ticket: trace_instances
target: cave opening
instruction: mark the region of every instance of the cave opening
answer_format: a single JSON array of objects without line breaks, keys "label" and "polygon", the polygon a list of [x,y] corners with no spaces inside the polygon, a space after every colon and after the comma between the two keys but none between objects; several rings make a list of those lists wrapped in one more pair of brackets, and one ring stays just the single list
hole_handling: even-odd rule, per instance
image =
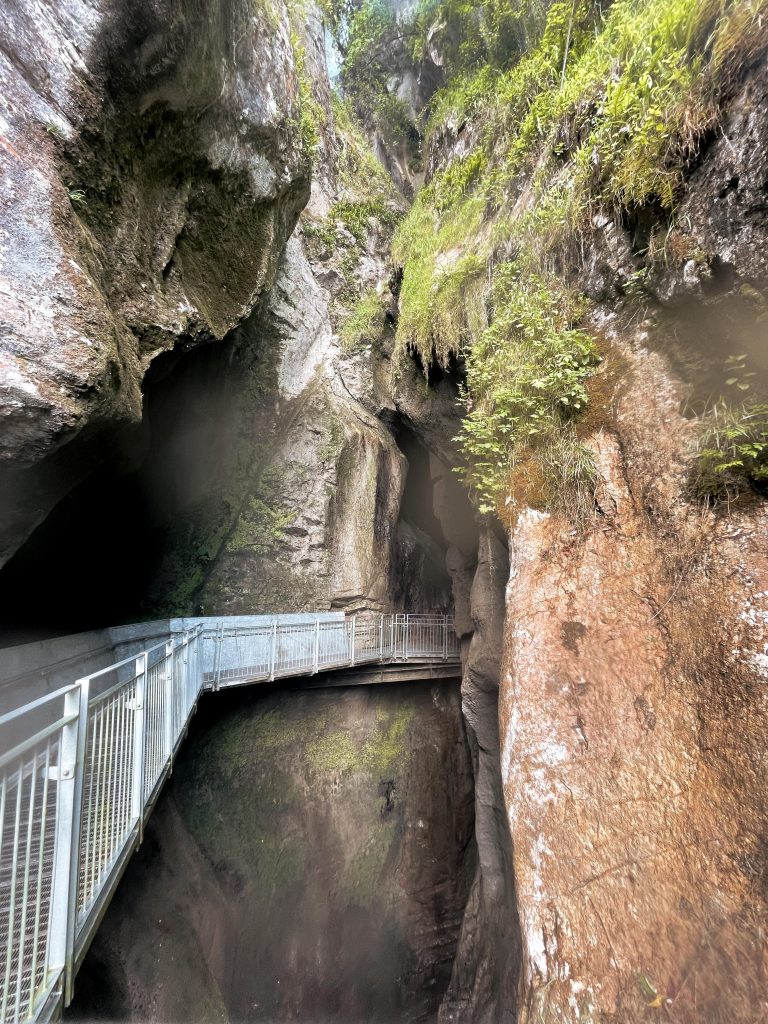
[{"label": "cave opening", "polygon": [[[103,440],[99,467],[65,495],[0,572],[0,645],[7,646],[109,626],[181,614],[202,613],[194,597],[239,513],[237,488],[247,495],[249,477],[259,472],[259,460],[269,455],[269,425],[279,402],[274,355],[280,344],[256,314],[223,342],[186,349],[183,344],[154,360],[145,379],[143,420],[120,449]],[[395,537],[391,591],[395,606],[415,612],[452,610],[451,577],[446,567],[447,551],[456,545],[470,556],[477,547],[477,530],[469,500],[450,468],[427,448],[421,430],[400,413],[391,412],[386,423],[409,465]],[[452,367],[433,386],[449,386],[458,368]],[[260,434],[267,442],[254,446],[254,437]]]},{"label": "cave opening", "polygon": [[156,359],[145,379],[143,420],[135,432],[128,459],[104,443],[101,463],[91,475],[70,490],[0,572],[0,643],[7,645],[159,616],[166,612],[157,587],[157,576],[164,559],[169,529],[201,502],[216,499],[216,472],[228,443],[231,418],[227,416],[227,391],[231,384],[239,345],[236,337],[224,342],[202,346],[184,353],[168,353]]}]

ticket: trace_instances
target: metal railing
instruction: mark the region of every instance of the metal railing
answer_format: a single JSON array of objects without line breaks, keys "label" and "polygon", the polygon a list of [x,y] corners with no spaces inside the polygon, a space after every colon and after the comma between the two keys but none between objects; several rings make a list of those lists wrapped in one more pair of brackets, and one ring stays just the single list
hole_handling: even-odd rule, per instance
[{"label": "metal railing", "polygon": [[444,616],[363,614],[343,619],[302,622],[275,620],[267,625],[227,625],[227,619],[207,621],[0,716],[0,1022],[46,1021],[71,1000],[75,975],[130,856],[142,840],[144,828],[202,692],[245,683],[320,672],[374,662],[454,661],[459,654],[452,618]]}]

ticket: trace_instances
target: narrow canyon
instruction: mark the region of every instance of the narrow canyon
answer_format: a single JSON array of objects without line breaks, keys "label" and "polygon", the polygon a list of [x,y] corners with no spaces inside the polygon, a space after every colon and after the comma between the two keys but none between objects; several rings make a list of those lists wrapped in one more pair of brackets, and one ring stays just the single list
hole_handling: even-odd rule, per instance
[{"label": "narrow canyon", "polygon": [[[334,613],[353,623],[393,613],[450,616],[461,664],[363,684],[349,675],[274,679],[266,682],[203,695],[142,837],[77,973],[65,1021],[542,1024],[758,1024],[768,1019],[768,6],[765,0],[319,0],[2,0],[0,33],[0,669],[88,632],[226,617]],[[8,842],[0,851],[0,921],[14,916]],[[0,681],[3,697],[23,675]]]}]

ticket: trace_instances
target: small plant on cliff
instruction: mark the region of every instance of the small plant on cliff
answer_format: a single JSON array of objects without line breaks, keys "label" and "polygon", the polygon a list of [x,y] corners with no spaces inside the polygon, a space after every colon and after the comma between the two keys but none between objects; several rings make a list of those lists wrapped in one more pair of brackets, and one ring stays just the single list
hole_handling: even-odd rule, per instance
[{"label": "small plant on cliff", "polygon": [[67,194],[70,201],[73,205],[83,207],[87,206],[85,190],[71,186],[67,188]]},{"label": "small plant on cliff", "polygon": [[715,407],[699,438],[689,484],[695,497],[718,504],[731,501],[750,488],[762,493],[768,493],[768,404],[750,404],[734,409],[722,404]]},{"label": "small plant on cliff", "polygon": [[318,146],[320,139],[320,131],[327,121],[326,112],[314,96],[311,79],[307,71],[305,50],[296,33],[291,32],[291,41],[299,89],[299,111],[297,125],[303,152],[311,156]]},{"label": "small plant on cliff", "polygon": [[[551,496],[548,484],[557,476],[563,486],[594,493],[596,473],[587,451],[564,433],[587,403],[586,382],[600,360],[592,336],[574,326],[585,310],[584,301],[555,280],[533,275],[522,275],[516,262],[497,267],[492,297],[492,322],[467,354],[467,414],[457,439],[468,458],[467,480],[479,495],[481,511],[493,511],[517,487],[525,491],[527,503],[549,506]],[[537,501],[532,497],[535,490],[540,490]]]},{"label": "small plant on cliff", "polygon": [[386,311],[383,297],[378,294],[375,289],[371,289],[359,300],[341,327],[340,336],[343,351],[347,354],[353,354],[372,342],[383,330],[386,320]]}]

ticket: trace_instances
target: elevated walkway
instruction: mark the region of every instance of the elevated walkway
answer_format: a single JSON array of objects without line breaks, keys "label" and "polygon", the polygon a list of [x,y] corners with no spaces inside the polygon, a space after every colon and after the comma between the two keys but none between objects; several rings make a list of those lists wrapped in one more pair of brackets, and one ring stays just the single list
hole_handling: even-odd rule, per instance
[{"label": "elevated walkway", "polygon": [[[175,620],[162,640],[147,647],[133,634],[131,654],[31,698],[0,717],[0,1023],[55,1020],[72,997],[75,976],[132,853],[141,842],[144,829],[202,693],[289,677],[310,677],[312,686],[366,685],[420,678],[449,678],[460,674],[458,645],[451,617],[420,615],[325,615]],[[74,658],[58,667],[58,681],[79,663]],[[38,665],[40,675],[49,680],[57,676]]]}]

